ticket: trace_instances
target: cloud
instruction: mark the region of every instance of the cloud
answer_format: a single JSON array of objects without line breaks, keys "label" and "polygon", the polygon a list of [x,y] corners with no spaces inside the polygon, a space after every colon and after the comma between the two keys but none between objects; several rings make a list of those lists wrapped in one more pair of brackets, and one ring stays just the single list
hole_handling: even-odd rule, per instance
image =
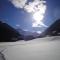
[{"label": "cloud", "polygon": [[39,31],[35,31],[39,34],[43,33],[40,31]]},{"label": "cloud", "polygon": [[32,27],[43,27],[41,26],[45,27],[49,27],[42,22],[34,22],[32,25]]},{"label": "cloud", "polygon": [[28,29],[24,29],[24,31],[30,31]]},{"label": "cloud", "polygon": [[18,24],[16,24],[16,27],[20,27],[20,25]]},{"label": "cloud", "polygon": [[28,2],[28,4],[26,4],[28,0],[10,0],[11,3],[17,8],[21,8],[25,10],[26,12],[31,13],[33,18],[34,22],[32,22],[32,27],[42,27],[40,26],[48,27],[41,21],[43,20],[46,9],[46,4],[45,6],[46,1],[42,0],[32,0],[32,2]]},{"label": "cloud", "polygon": [[44,13],[44,10],[40,8],[43,7],[44,7],[45,10],[47,8],[44,6],[40,6],[43,4],[41,3],[46,3],[46,1],[35,0],[31,2],[30,2],[27,4],[26,4],[24,8],[27,12],[34,13],[37,11],[43,10]]},{"label": "cloud", "polygon": [[32,1],[34,2],[28,2],[30,3],[23,8],[28,12],[32,13],[35,12],[36,8],[35,10],[36,7],[35,6],[39,4],[39,1],[37,0]]},{"label": "cloud", "polygon": [[25,5],[27,1],[28,0],[10,0],[11,3],[17,8],[23,8]]}]

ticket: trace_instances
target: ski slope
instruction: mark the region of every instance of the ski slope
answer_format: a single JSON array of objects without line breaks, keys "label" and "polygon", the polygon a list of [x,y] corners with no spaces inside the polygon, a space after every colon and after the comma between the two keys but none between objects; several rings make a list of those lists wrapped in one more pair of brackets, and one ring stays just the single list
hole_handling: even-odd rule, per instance
[{"label": "ski slope", "polygon": [[0,51],[3,53],[6,60],[60,60],[60,36],[54,36],[56,37],[52,37],[38,38],[33,40],[27,41],[23,41],[11,42],[5,43],[7,42],[0,43]]}]

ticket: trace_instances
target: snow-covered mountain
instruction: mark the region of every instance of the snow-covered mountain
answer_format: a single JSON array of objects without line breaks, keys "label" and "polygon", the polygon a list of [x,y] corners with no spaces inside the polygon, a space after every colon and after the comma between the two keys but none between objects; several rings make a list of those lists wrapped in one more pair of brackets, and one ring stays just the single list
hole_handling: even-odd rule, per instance
[{"label": "snow-covered mountain", "polygon": [[39,34],[35,32],[27,31],[21,30],[23,29],[17,28],[19,29],[15,29],[23,36],[24,40],[26,38],[30,39],[31,37],[31,39],[36,38],[40,35]]}]

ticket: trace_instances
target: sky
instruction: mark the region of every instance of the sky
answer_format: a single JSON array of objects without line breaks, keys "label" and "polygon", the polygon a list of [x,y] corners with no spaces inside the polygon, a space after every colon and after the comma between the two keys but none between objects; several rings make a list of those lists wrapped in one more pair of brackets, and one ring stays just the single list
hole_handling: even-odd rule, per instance
[{"label": "sky", "polygon": [[47,28],[56,20],[60,18],[60,0],[0,0],[0,20],[7,23],[8,24],[14,28],[16,28],[14,29],[20,28],[24,30],[33,31],[39,32],[39,33],[43,31]]}]

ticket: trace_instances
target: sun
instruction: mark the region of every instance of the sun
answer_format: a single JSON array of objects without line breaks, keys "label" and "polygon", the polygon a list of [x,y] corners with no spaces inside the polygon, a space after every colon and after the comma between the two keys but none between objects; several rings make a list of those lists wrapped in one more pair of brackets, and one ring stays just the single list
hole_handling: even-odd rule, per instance
[{"label": "sun", "polygon": [[38,11],[34,13],[33,16],[34,20],[37,22],[43,21],[42,20],[44,16],[43,15],[38,12],[40,11]]}]

